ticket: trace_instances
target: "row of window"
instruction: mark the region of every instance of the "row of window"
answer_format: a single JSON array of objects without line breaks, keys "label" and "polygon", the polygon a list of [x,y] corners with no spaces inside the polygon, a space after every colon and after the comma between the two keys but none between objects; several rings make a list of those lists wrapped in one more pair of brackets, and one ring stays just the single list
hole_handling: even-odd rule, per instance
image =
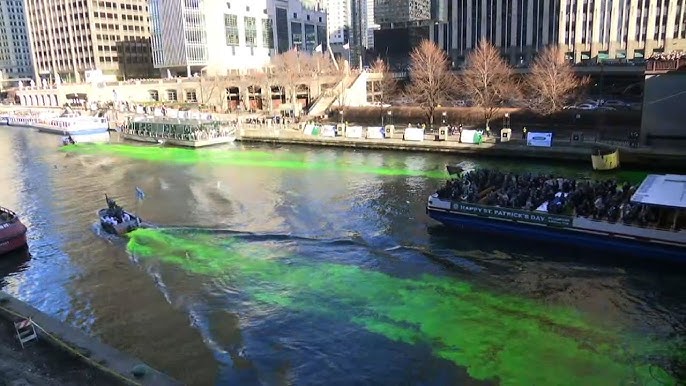
[{"label": "row of window", "polygon": [[[260,46],[271,49],[274,48],[273,24],[271,19],[261,19],[262,39],[258,42],[257,21],[256,17],[250,16],[244,16],[243,23],[243,27],[245,43],[246,47],[255,47]],[[238,25],[238,16],[234,14],[224,14],[225,36],[227,46],[240,46],[240,33]]]}]

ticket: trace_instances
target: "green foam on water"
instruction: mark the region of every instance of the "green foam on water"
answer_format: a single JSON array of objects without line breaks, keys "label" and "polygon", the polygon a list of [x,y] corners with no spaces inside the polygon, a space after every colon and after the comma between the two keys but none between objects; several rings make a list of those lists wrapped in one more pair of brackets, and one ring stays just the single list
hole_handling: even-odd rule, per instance
[{"label": "green foam on water", "polygon": [[363,165],[350,165],[338,160],[318,159],[316,155],[312,156],[302,154],[267,152],[254,150],[204,149],[191,149],[170,147],[148,146],[137,146],[118,144],[79,144],[61,147],[60,151],[89,155],[110,155],[148,161],[187,164],[205,163],[210,164],[286,169],[332,171],[393,176],[420,176],[432,178],[445,178],[448,173],[444,170],[412,170],[405,168],[383,167],[371,167]]},{"label": "green foam on water", "polygon": [[502,385],[615,385],[619,384],[656,385],[676,385],[677,381],[664,370],[647,362],[647,356],[668,355],[670,359],[684,355],[676,342],[665,343],[642,337],[630,338],[616,329],[594,325],[573,309],[544,306],[528,299],[483,291],[455,279],[426,275],[416,278],[404,279],[350,265],[323,263],[285,263],[283,259],[288,257],[282,249],[274,250],[232,238],[217,240],[212,234],[173,230],[139,229],[129,234],[128,250],[139,258],[156,260],[177,266],[193,274],[227,278],[258,303],[344,320],[398,342],[429,347],[434,355],[466,368],[470,376],[479,380],[499,380]]}]

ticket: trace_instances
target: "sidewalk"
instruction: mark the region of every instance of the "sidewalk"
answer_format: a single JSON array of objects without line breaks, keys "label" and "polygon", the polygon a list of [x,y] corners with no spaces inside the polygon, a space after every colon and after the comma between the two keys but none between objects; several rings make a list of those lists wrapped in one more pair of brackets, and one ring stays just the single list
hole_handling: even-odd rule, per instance
[{"label": "sidewalk", "polygon": [[596,142],[595,140],[573,143],[569,140],[553,139],[553,147],[529,147],[522,139],[515,139],[509,142],[497,142],[491,137],[481,144],[466,144],[451,140],[445,141],[425,140],[421,142],[405,141],[397,138],[389,139],[375,139],[309,136],[296,129],[274,130],[263,128],[242,128],[238,141],[341,147],[362,148],[366,149],[448,153],[507,158],[518,158],[582,162],[591,164],[590,157],[593,149],[599,147],[620,149],[620,164],[638,167],[655,168],[663,167],[672,169],[681,165],[686,166],[686,150],[643,147],[632,148],[622,141],[615,143]]}]

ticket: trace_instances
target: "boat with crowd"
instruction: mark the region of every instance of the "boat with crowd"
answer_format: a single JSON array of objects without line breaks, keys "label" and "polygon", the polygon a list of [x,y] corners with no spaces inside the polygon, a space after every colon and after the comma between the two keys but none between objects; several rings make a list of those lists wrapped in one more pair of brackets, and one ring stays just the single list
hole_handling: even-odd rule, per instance
[{"label": "boat with crowd", "polygon": [[230,123],[207,119],[156,117],[132,118],[123,127],[121,134],[124,139],[140,142],[155,143],[162,143],[176,146],[196,148],[230,143],[236,141],[236,126]]},{"label": "boat with crowd", "polygon": [[27,229],[25,225],[21,221],[18,215],[14,212],[4,207],[0,207],[0,255],[2,255],[26,247],[27,243],[26,235]]},{"label": "boat with crowd", "polygon": [[426,209],[429,216],[449,227],[513,235],[520,237],[541,239],[546,241],[568,243],[606,250],[621,251],[631,255],[655,257],[686,262],[686,175],[649,175],[637,186],[612,180],[570,179],[552,175],[520,174],[484,169],[458,173],[440,189],[429,197]]}]

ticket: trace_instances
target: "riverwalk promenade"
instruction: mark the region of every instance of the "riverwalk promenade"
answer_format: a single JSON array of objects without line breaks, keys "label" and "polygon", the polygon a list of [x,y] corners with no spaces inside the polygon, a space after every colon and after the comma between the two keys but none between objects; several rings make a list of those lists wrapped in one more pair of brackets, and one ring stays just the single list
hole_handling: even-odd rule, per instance
[{"label": "riverwalk promenade", "polygon": [[[98,341],[94,338],[53,318],[0,290],[0,376],[0,384],[17,386],[48,385],[82,385],[89,384],[106,386],[113,385],[171,386],[182,385],[168,376],[148,366],[142,362]],[[32,323],[38,338],[21,345],[16,335],[14,323],[28,320]]]},{"label": "riverwalk promenade", "polygon": [[619,149],[621,164],[625,166],[673,169],[686,166],[686,149],[671,148],[631,147],[626,143],[619,141],[613,142],[609,141],[603,142],[591,137],[573,142],[569,136],[554,137],[551,147],[539,147],[527,146],[526,141],[521,139],[513,139],[504,143],[492,137],[479,144],[461,143],[449,135],[446,141],[436,141],[433,135],[425,135],[424,141],[407,141],[402,139],[402,134],[397,133],[391,138],[378,139],[335,137],[326,137],[307,135],[297,128],[289,128],[281,130],[261,127],[241,128],[238,140],[247,143],[253,142],[367,149],[424,152],[436,152],[460,155],[536,160],[578,162],[591,164],[591,154],[595,148],[612,149]]}]

